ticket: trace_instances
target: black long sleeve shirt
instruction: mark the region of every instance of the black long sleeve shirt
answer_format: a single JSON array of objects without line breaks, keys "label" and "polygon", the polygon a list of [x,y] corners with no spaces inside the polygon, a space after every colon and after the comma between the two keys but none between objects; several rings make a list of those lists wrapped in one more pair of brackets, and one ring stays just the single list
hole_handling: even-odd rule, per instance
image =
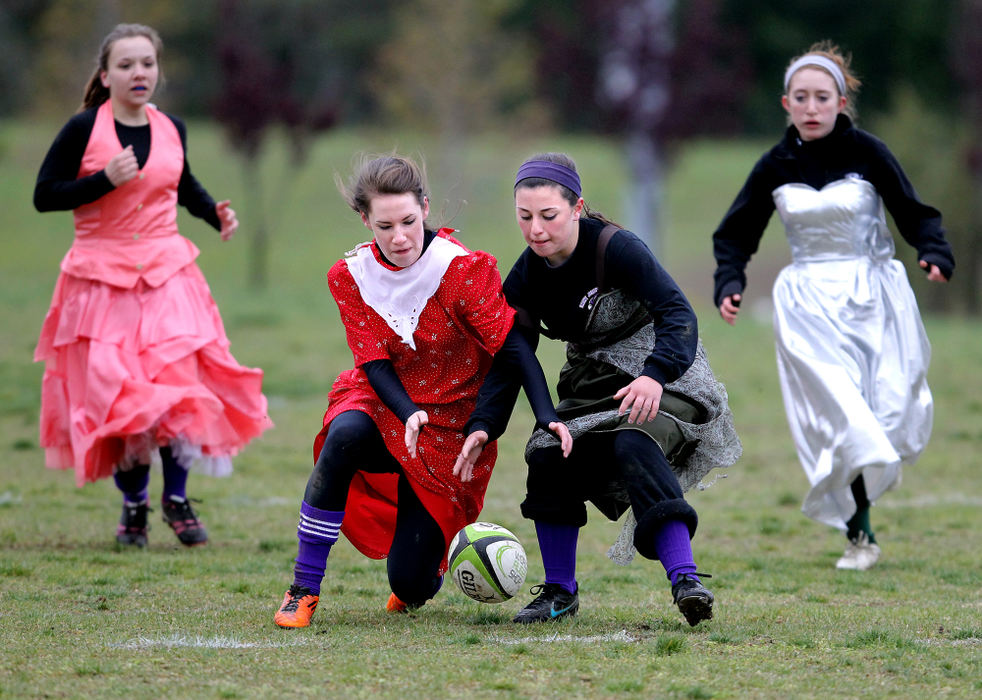
[{"label": "black long sleeve shirt", "polygon": [[870,182],[882,198],[886,208],[893,216],[902,237],[917,250],[919,258],[937,266],[946,278],[950,278],[954,268],[952,249],[946,240],[939,211],[922,202],[897,160],[881,140],[855,127],[846,115],[840,114],[832,132],[825,137],[811,141],[801,140],[795,127],[790,125],[784,138],[759,159],[713,236],[714,253],[717,263],[714,279],[714,301],[717,308],[725,297],[742,292],[746,286],[745,268],[758,246],[768,222],[775,209],[772,192],[787,183],[803,183],[818,189],[847,175],[857,175]]},{"label": "black long sleeve shirt", "polygon": [[[600,291],[596,255],[598,238],[604,226],[602,221],[584,217],[580,221],[578,241],[573,253],[561,266],[553,267],[527,248],[512,268],[503,285],[506,298],[527,325],[523,336],[533,354],[538,344],[540,323],[551,337],[574,343],[582,340],[594,297]],[[698,340],[697,317],[679,287],[641,240],[630,231],[618,230],[607,245],[603,269],[605,286],[611,289],[621,289],[643,303],[654,323],[656,342],[645,361],[642,373],[664,385],[680,377],[694,361]],[[507,420],[513,405],[506,400],[517,393],[517,376],[497,372],[493,366],[479,394],[477,407],[464,431],[470,433],[479,425],[493,436]]]},{"label": "black long sleeve shirt", "polygon": [[[558,420],[544,377],[527,343],[522,340],[517,326],[512,328],[492,362],[491,372],[504,372],[508,374],[525,374],[534,363],[540,377],[532,377],[540,381],[524,381],[526,392],[538,422],[548,426],[549,422]],[[382,402],[404,423],[419,409],[405,388],[390,359],[378,359],[363,364],[362,369],[366,374],[369,383]],[[424,253],[436,236],[435,232],[425,229],[423,247]],[[504,423],[491,439],[497,439],[507,423],[507,415]],[[518,386],[516,385],[509,405],[513,406],[517,396]],[[384,260],[388,261],[379,248],[379,253]]]},{"label": "black long sleeve shirt", "polygon": [[[61,130],[52,144],[40,168],[34,192],[34,206],[41,212],[73,209],[97,200],[114,189],[104,170],[82,178],[76,177],[95,122],[97,107],[75,114]],[[186,126],[179,118],[167,114],[177,129],[185,152],[184,164],[178,187],[178,203],[187,208],[191,214],[206,221],[217,230],[221,230],[221,223],[215,210],[215,201],[193,176],[187,158]],[[145,165],[150,151],[151,133],[149,125],[139,126],[127,126],[116,121],[114,126],[122,147],[132,146],[140,168]]]}]

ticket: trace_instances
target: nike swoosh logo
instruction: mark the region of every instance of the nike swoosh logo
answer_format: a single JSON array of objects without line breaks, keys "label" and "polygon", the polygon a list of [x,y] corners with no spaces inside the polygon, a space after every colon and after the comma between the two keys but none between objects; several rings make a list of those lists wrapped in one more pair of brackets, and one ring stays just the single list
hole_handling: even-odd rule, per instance
[{"label": "nike swoosh logo", "polygon": [[570,605],[560,610],[556,610],[555,605],[551,606],[550,615],[551,618],[555,618],[561,615],[570,610],[574,606],[571,603]]}]

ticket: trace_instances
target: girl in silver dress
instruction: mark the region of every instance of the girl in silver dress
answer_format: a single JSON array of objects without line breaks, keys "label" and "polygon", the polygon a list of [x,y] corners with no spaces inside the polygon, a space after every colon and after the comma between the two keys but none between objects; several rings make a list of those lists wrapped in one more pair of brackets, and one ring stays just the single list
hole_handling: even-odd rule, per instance
[{"label": "girl in silver dress", "polygon": [[836,568],[866,570],[875,564],[880,554],[869,520],[869,504],[900,482],[902,464],[915,462],[929,441],[934,404],[926,379],[931,350],[904,267],[894,257],[895,247],[883,211],[889,209],[903,238],[918,251],[919,264],[932,282],[947,282],[955,263],[937,210],[921,202],[896,159],[879,139],[855,127],[850,118],[851,102],[860,84],[836,46],[822,42],[791,62],[785,74],[782,104],[791,121],[783,139],[759,159],[713,237],[716,262],[714,300],[725,322],[735,323],[746,282],[745,269],[775,208],[785,226],[793,260],[778,276],[773,291],[777,362],[786,412],[798,454],[811,486],[801,509],[809,517],[845,531],[850,541]]}]

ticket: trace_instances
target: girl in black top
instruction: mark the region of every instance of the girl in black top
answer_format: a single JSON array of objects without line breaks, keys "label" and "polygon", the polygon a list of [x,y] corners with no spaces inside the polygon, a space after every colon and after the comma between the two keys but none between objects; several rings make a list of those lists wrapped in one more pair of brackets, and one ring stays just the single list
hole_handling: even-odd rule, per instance
[{"label": "girl in black top", "polygon": [[896,159],[879,139],[855,127],[848,115],[859,83],[836,47],[822,42],[791,62],[785,73],[783,104],[791,122],[782,140],[760,158],[713,236],[716,261],[715,302],[724,321],[735,323],[746,281],[745,269],[775,209],[785,226],[793,262],[779,274],[773,289],[777,359],[786,412],[798,454],[811,486],[802,508],[807,516],[844,531],[850,541],[836,568],[865,570],[874,565],[881,554],[869,521],[870,502],[900,482],[902,464],[914,462],[926,446],[932,425],[932,398],[927,383],[930,348],[903,265],[894,258],[894,245],[883,211],[889,209],[903,238],[917,249],[920,266],[931,281],[944,282],[952,275],[954,260],[937,210],[921,202]]},{"label": "girl in black top", "polygon": [[[712,617],[713,594],[700,582],[690,545],[698,517],[682,494],[713,468],[733,464],[740,452],[723,388],[714,379],[698,340],[696,317],[683,293],[637,236],[589,210],[582,198],[575,163],[562,153],[537,155],[522,165],[516,178],[515,199],[518,222],[528,246],[504,282],[505,297],[517,313],[517,325],[534,351],[540,334],[567,341],[568,361],[560,375],[558,413],[575,439],[570,456],[564,460],[555,438],[540,429],[533,434],[525,451],[529,469],[523,515],[535,521],[546,577],[537,597],[514,620],[523,623],[553,620],[576,613],[579,604],[575,565],[577,533],[587,520],[585,501],[590,500],[608,517],[615,520],[631,507],[620,552],[610,556],[625,564],[637,549],[644,557],[663,561],[676,603],[691,625]],[[518,379],[492,370],[485,382],[469,425],[460,464],[467,464],[487,440],[497,438],[507,418]]]}]

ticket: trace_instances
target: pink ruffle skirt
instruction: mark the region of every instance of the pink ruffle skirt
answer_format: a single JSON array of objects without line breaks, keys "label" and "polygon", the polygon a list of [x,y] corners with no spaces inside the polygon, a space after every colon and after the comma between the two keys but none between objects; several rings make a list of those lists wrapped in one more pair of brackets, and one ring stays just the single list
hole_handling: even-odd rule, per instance
[{"label": "pink ruffle skirt", "polygon": [[42,386],[40,437],[48,468],[75,469],[77,485],[111,476],[117,466],[125,470],[134,463],[150,463],[160,446],[171,445],[182,463],[218,477],[231,472],[231,459],[242,447],[272,425],[261,389],[263,371],[239,365],[229,351],[229,342],[217,307],[198,264],[190,263],[156,289],[141,280],[132,290],[64,274],[60,274],[33,359],[46,362]]}]

